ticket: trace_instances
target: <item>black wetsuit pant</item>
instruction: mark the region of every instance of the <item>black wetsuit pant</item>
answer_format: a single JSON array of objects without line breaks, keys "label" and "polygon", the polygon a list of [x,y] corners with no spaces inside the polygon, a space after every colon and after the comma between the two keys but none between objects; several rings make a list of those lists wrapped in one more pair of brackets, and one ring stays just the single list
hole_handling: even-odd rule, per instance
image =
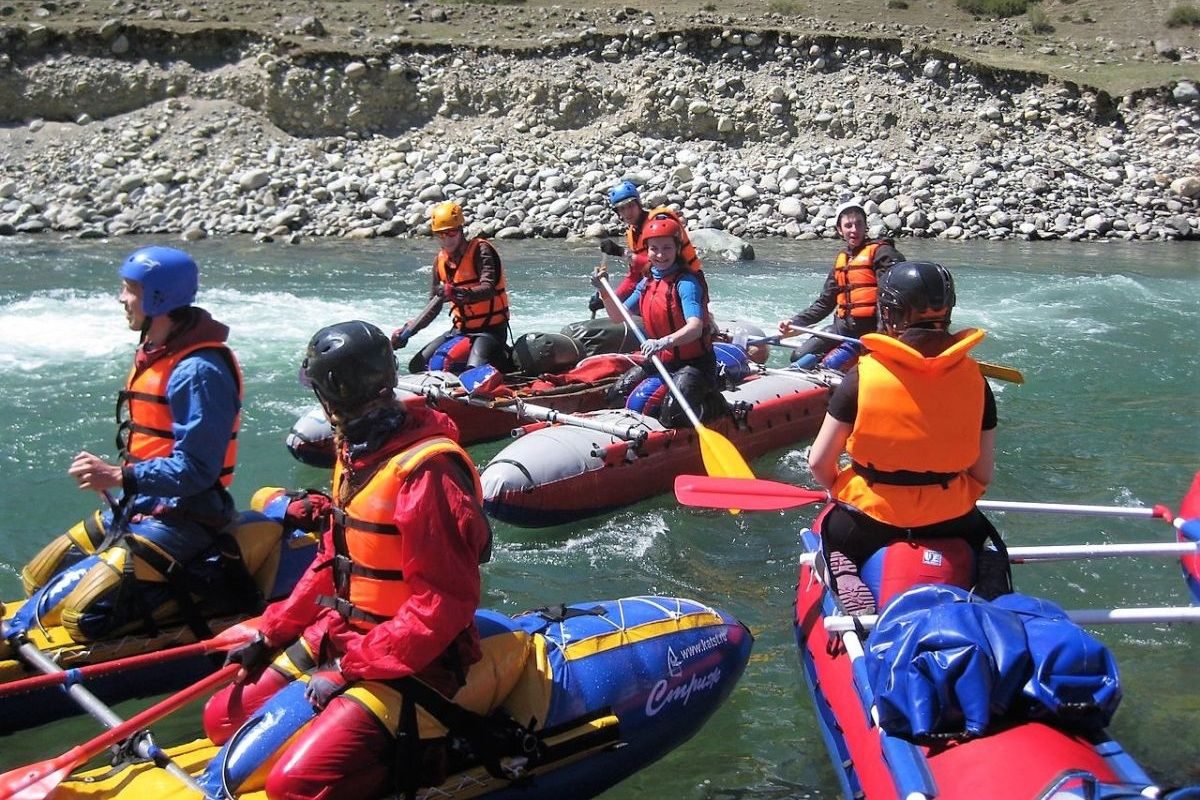
[{"label": "black wetsuit pant", "polygon": [[957,518],[929,525],[907,528],[882,523],[862,513],[836,504],[821,521],[822,543],[827,551],[840,551],[859,568],[878,550],[897,540],[918,539],[961,538],[969,544],[977,556],[992,535],[998,536],[991,522],[976,508]]},{"label": "black wetsuit pant", "polygon": [[508,338],[509,326],[505,323],[476,331],[465,332],[453,329],[436,338],[420,350],[411,360],[408,368],[411,373],[421,372],[427,369],[429,361],[441,345],[454,337],[465,335],[471,339],[472,344],[466,367],[468,369],[490,363],[502,372],[511,371],[512,366],[510,353],[506,343]]}]

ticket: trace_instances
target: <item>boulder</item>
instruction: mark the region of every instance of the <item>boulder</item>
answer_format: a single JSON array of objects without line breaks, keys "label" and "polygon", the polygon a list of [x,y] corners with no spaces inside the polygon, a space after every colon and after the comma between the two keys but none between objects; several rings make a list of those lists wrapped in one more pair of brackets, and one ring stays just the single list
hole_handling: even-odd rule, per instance
[{"label": "boulder", "polygon": [[746,241],[725,231],[713,228],[699,228],[688,232],[692,242],[701,256],[718,255],[726,260],[733,261],[745,261],[754,260],[755,256],[753,247]]}]

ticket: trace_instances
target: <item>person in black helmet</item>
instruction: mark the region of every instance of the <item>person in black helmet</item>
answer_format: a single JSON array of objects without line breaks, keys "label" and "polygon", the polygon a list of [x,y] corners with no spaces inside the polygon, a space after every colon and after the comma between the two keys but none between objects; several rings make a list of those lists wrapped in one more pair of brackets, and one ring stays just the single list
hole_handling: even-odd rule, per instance
[{"label": "person in black helmet", "polygon": [[[835,229],[846,245],[838,254],[819,295],[808,308],[779,323],[779,331],[784,335],[795,333],[793,326],[812,327],[833,313],[835,322],[826,329],[838,335],[857,338],[877,330],[877,287],[879,275],[890,266],[904,260],[891,239],[867,239],[867,213],[860,203],[852,201],[840,206],[836,212]],[[813,336],[804,345],[792,353],[794,361],[810,354],[819,359],[839,344],[835,339]]]},{"label": "person in black helmet", "polygon": [[302,371],[335,427],[337,455],[332,484],[333,509],[321,552],[288,598],[267,608],[255,639],[231,652],[228,660],[243,665],[234,685],[215,694],[204,710],[204,730],[214,741],[225,742],[250,714],[296,677],[297,669],[309,673],[306,696],[319,713],[272,768],[265,787],[270,798],[352,798],[380,796],[396,779],[394,753],[400,720],[379,715],[398,690],[384,683],[413,676],[449,699],[465,684],[468,667],[483,656],[474,617],[482,594],[479,564],[490,558],[491,531],[482,509],[482,490],[473,461],[457,443],[457,427],[445,414],[425,407],[406,408],[393,397],[397,367],[389,336],[364,321],[349,321],[322,328],[309,343]]},{"label": "person in black helmet", "polygon": [[[834,505],[822,523],[823,540],[839,592],[851,613],[872,613],[871,594],[857,577],[860,566],[879,548],[898,538],[963,537],[978,552],[994,529],[974,505],[993,478],[996,417],[995,398],[969,351],[985,337],[981,330],[969,329],[953,334],[948,330],[955,297],[952,275],[942,265],[926,262],[900,262],[885,272],[880,282],[878,304],[882,333],[863,335],[864,355],[832,394],[822,426],[810,450],[809,463],[814,479],[830,491]],[[846,451],[851,464],[839,470],[839,458]]]}]

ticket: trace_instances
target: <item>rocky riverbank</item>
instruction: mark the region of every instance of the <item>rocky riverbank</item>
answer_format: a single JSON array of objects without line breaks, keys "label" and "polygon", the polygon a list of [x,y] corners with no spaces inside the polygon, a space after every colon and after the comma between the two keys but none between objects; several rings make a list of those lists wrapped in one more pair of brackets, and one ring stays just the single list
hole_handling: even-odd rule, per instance
[{"label": "rocky riverbank", "polygon": [[829,237],[835,205],[853,196],[866,202],[873,233],[901,237],[1154,240],[1200,238],[1200,93],[1190,80],[1120,99],[1033,73],[983,68],[899,37],[843,37],[715,27],[602,35],[589,28],[572,41],[524,50],[400,45],[369,55],[329,52],[296,54],[267,37],[217,32],[185,36],[113,23],[71,36],[7,28],[0,66],[0,110],[12,123],[0,132],[0,235],[42,232],[81,237],[152,234],[191,239],[239,233],[291,242],[306,236],[360,237],[425,235],[430,204],[448,197],[462,202],[474,229],[494,238],[596,236],[618,229],[603,194],[617,179],[633,178],[650,203],[675,203],[694,227],[715,227],[739,236]]}]

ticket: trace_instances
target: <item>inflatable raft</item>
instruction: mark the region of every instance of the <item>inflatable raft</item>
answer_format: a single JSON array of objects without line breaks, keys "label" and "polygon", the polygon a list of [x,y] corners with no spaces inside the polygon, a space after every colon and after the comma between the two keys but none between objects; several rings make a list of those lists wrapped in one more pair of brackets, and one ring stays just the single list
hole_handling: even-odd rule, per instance
[{"label": "inflatable raft", "polygon": [[[490,611],[477,612],[486,657],[471,669],[493,669],[503,688],[478,716],[447,724],[452,756],[447,777],[435,786],[422,786],[418,798],[506,797],[537,798],[592,798],[651,763],[692,737],[730,694],[747,664],[753,639],[747,628],[723,611],[689,600],[664,597],[634,597],[542,609],[510,618]],[[297,682],[282,690],[221,749],[204,739],[167,750],[214,797],[262,798],[263,765],[275,758],[288,737],[313,715],[303,696],[304,683]],[[148,798],[195,797],[174,776],[143,761],[67,777],[56,789],[55,798]],[[472,744],[490,731],[489,726],[502,726],[520,746],[484,760]],[[458,697],[471,692],[471,678]]]},{"label": "inflatable raft", "polygon": [[[452,417],[459,428],[460,443],[467,445],[506,437],[518,423],[519,403],[532,402],[560,412],[573,413],[602,408],[607,388],[628,364],[620,361],[610,363],[593,357],[637,350],[637,339],[621,324],[599,319],[567,324],[559,334],[532,333],[519,338],[512,349],[518,370],[504,375],[504,395],[494,397],[488,405],[463,402],[468,394],[456,377],[465,369],[471,343],[464,336],[448,341],[442,352],[430,359],[430,370],[402,376],[395,395],[407,405],[431,403]],[[332,428],[320,404],[312,407],[297,420],[284,441],[291,455],[304,464],[325,469],[333,465]]]},{"label": "inflatable raft", "polygon": [[[482,472],[486,511],[498,520],[524,527],[538,527],[566,523],[610,511],[668,491],[677,475],[704,471],[698,439],[693,428],[665,429],[655,417],[625,409],[592,412],[579,417],[606,425],[610,433],[574,426],[536,424],[525,427],[522,436],[499,452]],[[734,414],[705,424],[728,439],[747,460],[815,435],[823,419],[830,389],[840,378],[840,373],[822,369],[809,371],[778,370],[760,371],[723,393]]]},{"label": "inflatable raft", "polygon": [[[74,641],[61,625],[42,625],[37,621],[27,627],[28,641],[62,668],[70,671],[70,680],[81,684],[107,703],[160,694],[189,684],[215,670],[224,654],[207,655],[204,647],[189,646],[197,641],[196,633],[176,619],[165,621],[156,633],[133,633],[116,638],[84,643]],[[295,529],[285,529],[282,521],[289,499],[281,489],[267,488],[256,493],[251,510],[241,513],[234,533],[243,558],[263,599],[269,601],[287,596],[316,553],[317,536]],[[0,735],[81,713],[78,705],[62,691],[62,681],[51,681],[27,664],[9,642],[0,642]],[[232,614],[226,612],[211,616],[205,621],[211,633],[220,634],[248,617],[248,613]],[[7,624],[28,611],[23,600],[4,603],[3,619]]]},{"label": "inflatable raft", "polygon": [[[916,583],[936,583],[949,571],[970,583],[974,563],[967,545],[956,540],[895,543],[874,556],[862,572],[885,608],[871,634],[852,624],[832,634],[831,620],[849,621],[822,575],[819,534],[805,530],[795,609],[795,632],[805,676],[829,754],[846,798],[966,800],[986,796],[1091,800],[1165,796],[1142,769],[1103,729],[1121,696],[1115,667],[1107,650],[1051,603],[1009,593],[990,603],[975,600],[964,591],[929,584],[902,591]],[[995,612],[975,618],[955,611]]]}]

